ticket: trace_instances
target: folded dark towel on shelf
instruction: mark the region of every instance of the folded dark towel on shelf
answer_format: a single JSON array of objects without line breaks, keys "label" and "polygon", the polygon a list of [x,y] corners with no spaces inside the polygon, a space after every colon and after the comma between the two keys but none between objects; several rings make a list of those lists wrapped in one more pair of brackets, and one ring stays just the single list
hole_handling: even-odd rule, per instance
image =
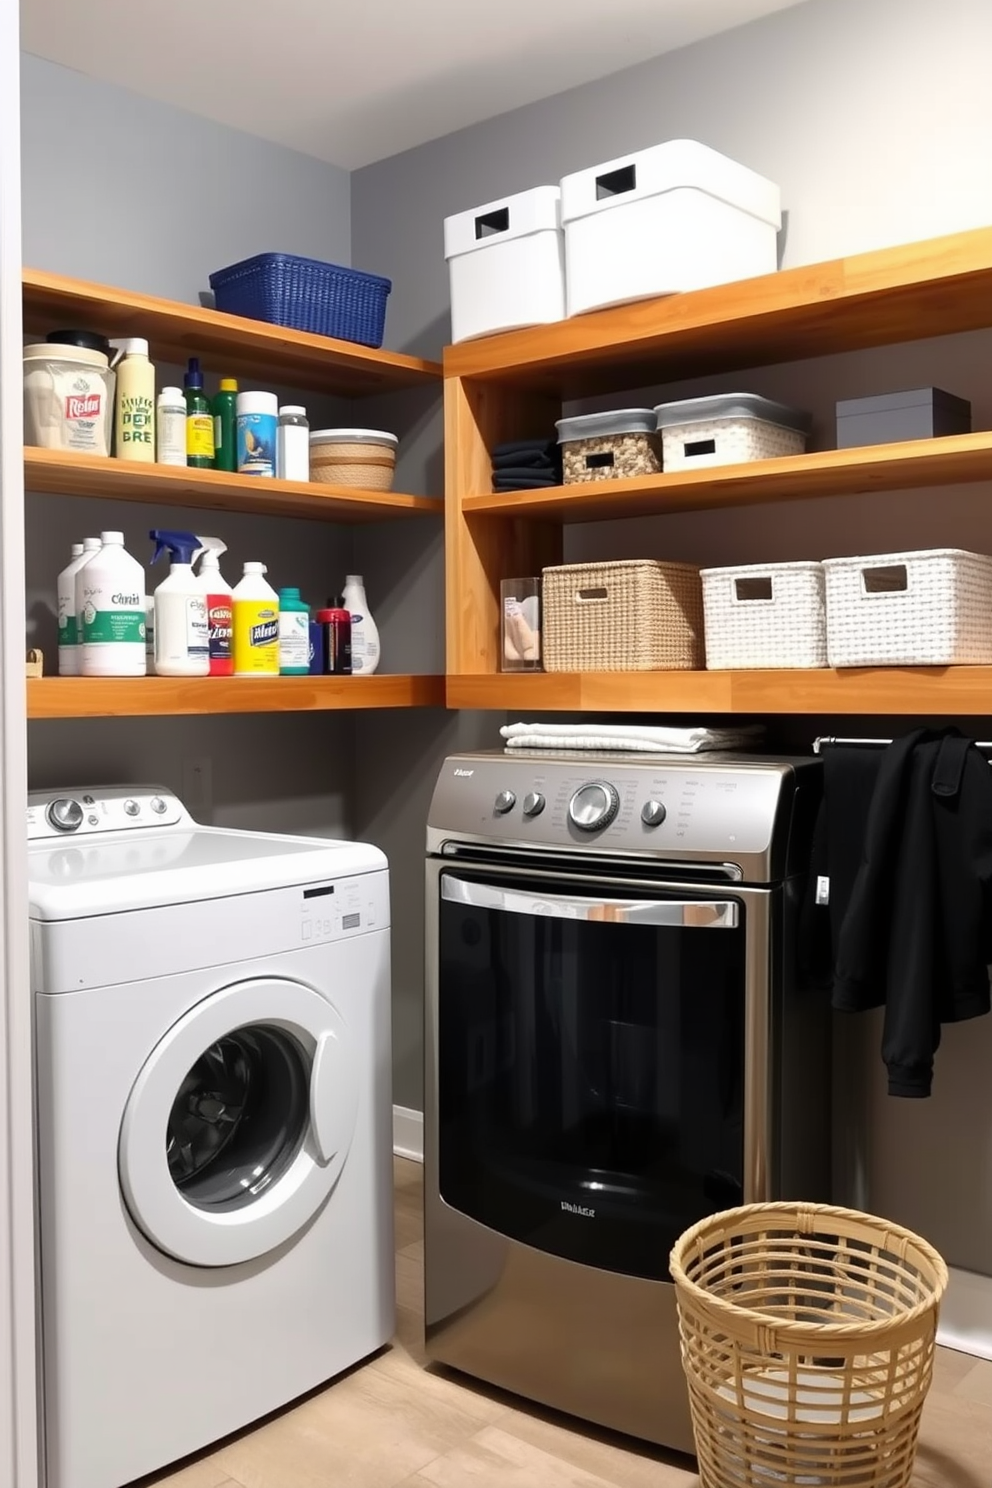
[{"label": "folded dark towel on shelf", "polygon": [[506,479],[494,480],[493,485],[495,492],[528,490],[533,489],[557,489],[562,483],[553,479],[539,479],[519,477],[513,477]]},{"label": "folded dark towel on shelf", "polygon": [[503,442],[494,446],[492,452],[493,458],[508,454],[516,454],[527,452],[547,453],[559,449],[555,438],[544,438],[542,439],[516,440]]},{"label": "folded dark towel on shelf", "polygon": [[560,460],[546,453],[540,452],[518,451],[492,457],[492,465],[494,470],[510,467],[524,467],[538,469],[555,469],[560,467]]},{"label": "folded dark towel on shelf", "polygon": [[526,466],[513,466],[494,470],[493,475],[494,481],[522,479],[527,479],[536,484],[544,483],[561,484],[561,476],[559,471],[551,469],[542,469]]}]

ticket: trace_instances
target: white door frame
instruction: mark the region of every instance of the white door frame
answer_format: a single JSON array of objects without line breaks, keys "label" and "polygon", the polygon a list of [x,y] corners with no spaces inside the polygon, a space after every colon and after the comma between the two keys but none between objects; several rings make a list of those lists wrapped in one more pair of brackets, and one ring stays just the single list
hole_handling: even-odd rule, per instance
[{"label": "white door frame", "polygon": [[21,365],[21,201],[20,190],[19,21],[17,0],[0,0],[0,1482],[15,1488],[37,1488],[39,1480],[39,1439],[36,1380],[32,1004],[30,987],[26,866],[26,792],[25,611]]}]

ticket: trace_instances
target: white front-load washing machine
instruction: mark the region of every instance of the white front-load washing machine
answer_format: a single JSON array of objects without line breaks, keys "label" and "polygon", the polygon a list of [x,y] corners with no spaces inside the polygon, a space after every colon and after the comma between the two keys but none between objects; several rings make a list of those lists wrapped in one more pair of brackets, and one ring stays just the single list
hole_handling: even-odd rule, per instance
[{"label": "white front-load washing machine", "polygon": [[370,845],[201,827],[166,789],[102,788],[31,794],[28,815],[32,972],[36,1025],[44,1434],[48,1488],[114,1488],[200,1449],[307,1391],[375,1351],[390,1338],[394,1323],[388,878],[384,856]]}]

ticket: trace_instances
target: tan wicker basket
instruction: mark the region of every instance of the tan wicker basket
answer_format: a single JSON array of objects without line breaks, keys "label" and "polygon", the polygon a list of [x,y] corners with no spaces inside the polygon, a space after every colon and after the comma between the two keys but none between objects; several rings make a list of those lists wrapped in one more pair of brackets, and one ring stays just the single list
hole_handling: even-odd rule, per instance
[{"label": "tan wicker basket", "polygon": [[697,566],[653,560],[631,560],[548,568],[543,571],[545,670],[551,672],[677,670],[701,669],[704,663],[702,590]]},{"label": "tan wicker basket", "polygon": [[687,1379],[702,1488],[766,1488],[773,1483],[821,1485],[825,1488],[909,1488],[921,1412],[931,1381],[938,1307],[947,1283],[947,1266],[926,1241],[900,1226],[853,1211],[829,1206],[770,1203],[746,1206],[709,1217],[683,1234],[672,1251],[671,1268],[677,1294],[683,1362]]}]

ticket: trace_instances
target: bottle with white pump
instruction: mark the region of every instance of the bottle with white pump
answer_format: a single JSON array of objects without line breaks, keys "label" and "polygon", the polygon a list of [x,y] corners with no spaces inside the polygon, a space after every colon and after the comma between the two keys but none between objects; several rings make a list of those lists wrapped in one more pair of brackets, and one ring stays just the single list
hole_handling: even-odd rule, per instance
[{"label": "bottle with white pump", "polygon": [[149,343],[146,339],[130,337],[111,339],[110,344],[117,352],[110,365],[117,367],[115,437],[115,454],[118,459],[148,463],[155,462],[155,370],[149,359]]},{"label": "bottle with white pump", "polygon": [[101,547],[100,538],[91,537],[72,545],[72,560],[58,576],[57,583],[58,613],[58,667],[60,676],[75,676],[80,674],[80,636],[77,621],[75,580],[78,572]]},{"label": "bottle with white pump", "polygon": [[145,624],[146,620],[145,572],[141,564],[124,550],[124,533],[117,531],[101,532],[101,546],[75,576],[77,625],[81,622],[81,672],[83,676],[144,676],[146,672]]},{"label": "bottle with white pump", "polygon": [[350,612],[352,619],[351,637],[352,669],[353,674],[369,675],[377,669],[380,659],[380,645],[377,627],[369,611],[362,575],[347,575],[343,596],[343,607]]}]

